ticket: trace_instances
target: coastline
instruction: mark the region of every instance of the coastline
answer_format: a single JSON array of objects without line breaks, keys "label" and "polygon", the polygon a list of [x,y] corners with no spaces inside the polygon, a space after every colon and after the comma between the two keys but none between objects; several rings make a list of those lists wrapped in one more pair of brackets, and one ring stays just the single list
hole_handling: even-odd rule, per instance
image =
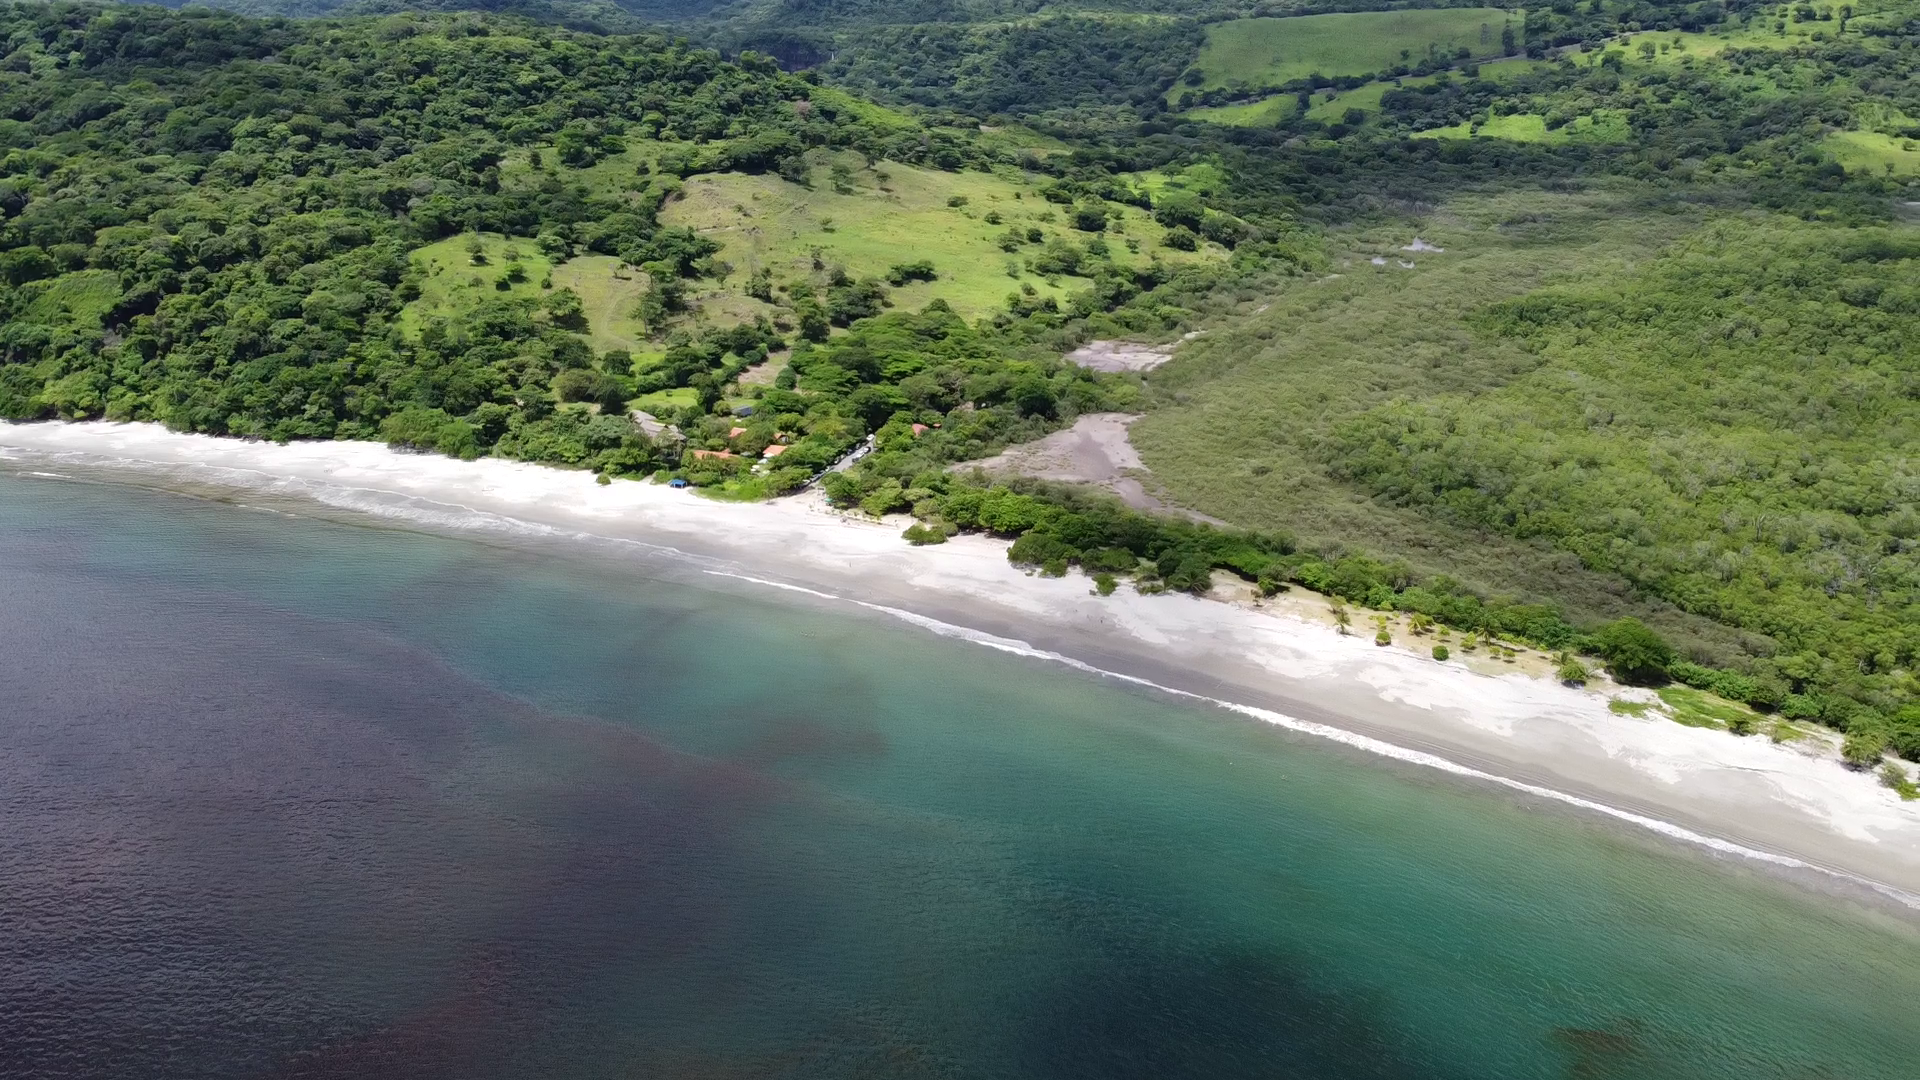
[{"label": "coastline", "polygon": [[635,543],[691,555],[718,586],[743,589],[780,588],[815,603],[853,605],[939,633],[1234,711],[1294,733],[1623,822],[1726,856],[1740,856],[1851,893],[1868,889],[1920,911],[1920,804],[1902,802],[1872,777],[1787,745],[1608,712],[1605,696],[1525,674],[1479,672],[1352,636],[1279,605],[1254,606],[1185,596],[1093,595],[1084,576],[1040,579],[1007,564],[1004,543],[975,535],[916,549],[898,538],[905,521],[862,522],[828,509],[816,495],[759,504],[724,503],[642,481],[598,485],[589,473],[490,459],[469,462],[398,452],[376,443],[266,443],[171,433],[154,424],[0,424],[0,463],[23,474],[93,470],[173,489],[263,492],[436,531]]}]

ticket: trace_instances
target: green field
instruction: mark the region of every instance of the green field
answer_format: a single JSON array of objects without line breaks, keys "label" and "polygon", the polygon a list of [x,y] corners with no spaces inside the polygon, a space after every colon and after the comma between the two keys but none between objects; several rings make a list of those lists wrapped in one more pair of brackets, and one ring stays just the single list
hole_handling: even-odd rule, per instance
[{"label": "green field", "polygon": [[[1018,170],[952,172],[887,162],[868,165],[856,154],[813,153],[808,187],[770,174],[701,174],[677,181],[655,175],[654,162],[681,144],[637,139],[623,152],[559,174],[598,193],[640,201],[652,184],[670,183],[675,190],[659,215],[663,224],[690,228],[722,244],[720,275],[688,282],[687,311],[674,325],[726,325],[782,316],[782,308],[748,294],[753,274],[765,270],[776,284],[809,281],[819,286],[836,266],[854,277],[884,278],[894,265],[931,260],[938,278],[891,287],[890,298],[896,308],[917,309],[938,297],[969,319],[1004,311],[1008,295],[1024,289],[1061,300],[1087,283],[1077,278],[1034,274],[1024,263],[1054,237],[1085,245],[1093,236],[1068,224],[1071,209],[1045,200],[1038,180]],[[422,272],[421,295],[402,312],[401,328],[415,337],[429,317],[457,319],[490,298],[540,299],[563,287],[580,295],[588,324],[585,335],[597,352],[624,348],[643,363],[662,348],[634,313],[648,286],[646,275],[608,255],[584,254],[554,262],[530,239],[481,234],[451,237],[415,250],[412,257]],[[1213,244],[1191,253],[1164,246],[1165,230],[1141,208],[1115,205],[1106,238],[1113,261],[1127,265],[1157,258],[1170,263],[1225,257]],[[550,147],[512,154],[500,167],[505,183],[541,184],[552,161]],[[1184,178],[1142,173],[1133,180],[1150,191],[1169,182],[1204,188],[1217,171],[1204,166]],[[1011,229],[1038,229],[1045,240],[1007,253],[998,242]],[[542,153],[543,169],[532,165],[534,151]],[[1016,129],[1006,137],[1024,139],[1029,133]]]},{"label": "green field", "polygon": [[[496,297],[539,298],[548,291],[544,286],[554,269],[550,260],[528,239],[512,239],[495,234],[471,234],[452,237],[418,248],[412,256],[423,272],[420,296],[404,309],[401,326],[407,333],[416,335],[427,319],[438,317],[456,319],[469,312],[484,299]],[[508,267],[520,267],[519,281],[507,281]]]},{"label": "green field", "polygon": [[[1511,20],[1517,31],[1523,14],[1494,8],[1443,8],[1233,20],[1210,27],[1205,45],[1193,66],[1204,76],[1200,88],[1277,85],[1312,76],[1362,75],[1386,71],[1401,63],[1417,63],[1433,49],[1449,56],[1464,46],[1475,58],[1500,55],[1502,27]],[[1183,82],[1170,91],[1170,98],[1193,86]]]},{"label": "green field", "polygon": [[1630,137],[1626,115],[1616,110],[1598,110],[1592,114],[1578,117],[1556,129],[1548,129],[1545,115],[1522,113],[1491,117],[1475,131],[1469,123],[1416,132],[1414,138],[1496,138],[1514,142],[1531,142],[1555,144],[1574,142],[1620,142]]},{"label": "green field", "polygon": [[1900,138],[1877,132],[1851,131],[1829,135],[1822,144],[1830,156],[1848,172],[1902,176],[1920,175],[1920,140]]},{"label": "green field", "polygon": [[1294,98],[1287,95],[1279,95],[1255,101],[1228,105],[1200,107],[1187,110],[1183,115],[1191,119],[1225,126],[1242,127],[1262,127],[1274,125],[1295,114]]},{"label": "green field", "polygon": [[[556,289],[570,288],[580,296],[588,322],[587,338],[598,353],[617,348],[639,353],[646,351],[644,327],[632,317],[635,304],[647,289],[645,276],[604,255],[581,255],[556,265],[528,239],[481,234],[451,237],[415,250],[413,257],[424,273],[420,296],[404,309],[401,325],[407,333],[416,335],[428,317],[458,319],[486,298],[543,298]],[[516,264],[522,269],[522,281],[506,281],[507,268]],[[484,262],[476,262],[471,247],[477,242]]]},{"label": "green field", "polygon": [[[719,319],[729,307],[754,304],[740,292],[748,275],[764,268],[776,282],[805,279],[818,273],[814,263],[843,267],[852,277],[884,277],[891,266],[925,259],[933,263],[938,279],[894,288],[891,297],[898,308],[917,308],[938,297],[969,319],[1002,310],[1008,294],[1028,285],[1041,295],[1062,298],[1085,283],[1069,278],[1047,279],[1024,270],[1008,271],[1040,248],[1031,244],[1012,254],[1001,249],[996,240],[1010,228],[1038,228],[1044,235],[1084,242],[1090,237],[1066,224],[1066,209],[1042,199],[1038,187],[1019,173],[946,172],[885,162],[868,169],[854,155],[823,159],[811,188],[772,175],[714,174],[687,178],[682,196],[669,203],[660,216],[664,224],[686,226],[718,241],[734,272],[726,281],[703,289],[697,300]],[[1114,260],[1126,264],[1157,256],[1170,263],[1219,256],[1222,252],[1185,253],[1163,246],[1164,230],[1139,208],[1125,207],[1108,239]],[[829,180],[835,163],[845,169],[841,191]]]}]

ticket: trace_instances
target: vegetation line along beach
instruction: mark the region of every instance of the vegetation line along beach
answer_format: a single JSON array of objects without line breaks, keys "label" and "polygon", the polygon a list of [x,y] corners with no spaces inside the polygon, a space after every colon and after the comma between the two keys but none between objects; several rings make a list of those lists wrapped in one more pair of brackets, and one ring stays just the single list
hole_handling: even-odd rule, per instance
[{"label": "vegetation line along beach", "polygon": [[[1348,633],[1307,607],[1223,592],[1217,599],[1120,591],[1104,597],[1083,574],[1050,578],[1023,572],[1007,560],[1007,542],[972,536],[918,548],[899,541],[899,521],[875,522],[834,510],[816,495],[753,505],[711,500],[659,484],[597,485],[589,474],[533,465],[410,454],[367,442],[269,444],[171,433],[154,425],[44,424],[0,427],[0,444],[13,468],[124,479],[243,498],[276,495],[438,530],[527,536],[543,542],[638,542],[725,560],[732,574],[847,600],[1001,648],[1015,643],[1032,654],[1243,711],[1257,719],[1576,805],[1591,802],[1613,816],[1688,841],[1785,865],[1803,863],[1894,890],[1888,896],[1920,895],[1920,808],[1804,744],[1729,738],[1722,732],[1609,710],[1607,695],[1495,664],[1477,671]],[[1110,658],[1092,665],[1075,654]]]},{"label": "vegetation line along beach", "polygon": [[1920,860],[1920,392],[1920,4],[1569,0],[1523,8],[1108,0],[1028,12],[991,0],[928,4],[514,1],[487,13],[442,3],[247,0],[248,13],[73,2],[0,5],[0,412],[6,441],[32,454],[136,448],[169,465],[249,469],[347,499],[332,468],[365,476],[370,494],[468,495],[617,530],[657,529],[828,574],[854,555],[896,569],[885,584],[1141,646],[1161,665],[1309,682],[1327,707],[1647,802],[1814,848],[1803,828],[1839,836],[1893,882]]}]

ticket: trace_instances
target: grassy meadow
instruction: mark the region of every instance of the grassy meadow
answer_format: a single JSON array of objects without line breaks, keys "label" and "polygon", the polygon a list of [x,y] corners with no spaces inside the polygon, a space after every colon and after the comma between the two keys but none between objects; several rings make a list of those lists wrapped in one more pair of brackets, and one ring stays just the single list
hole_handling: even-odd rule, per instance
[{"label": "grassy meadow", "polygon": [[1296,114],[1295,99],[1289,95],[1278,95],[1254,101],[1216,106],[1204,106],[1186,110],[1183,115],[1194,120],[1230,127],[1257,127],[1272,126]]},{"label": "grassy meadow", "polygon": [[[809,278],[822,266],[841,266],[853,277],[885,277],[891,266],[930,259],[939,277],[891,289],[895,307],[914,310],[939,297],[967,319],[1002,311],[1008,295],[1027,285],[1039,295],[1062,299],[1086,283],[1074,278],[1035,275],[1023,267],[1024,257],[1038,250],[1034,245],[1009,254],[997,242],[1011,227],[1083,242],[1088,238],[1066,222],[1067,208],[1045,201],[1037,185],[1021,173],[948,172],[889,163],[866,167],[856,155],[823,158],[810,187],[772,175],[714,174],[690,177],[661,213],[663,223],[691,228],[718,241],[733,273],[716,287],[704,287],[697,301],[718,311],[746,299],[739,291],[750,274],[764,269],[777,281]],[[1164,246],[1164,231],[1144,209],[1125,207],[1107,235],[1115,262],[1134,263],[1157,257],[1170,263],[1225,256],[1220,248],[1190,254]]]},{"label": "grassy meadow", "polygon": [[[868,163],[858,155],[814,151],[807,185],[769,174],[713,173],[673,181],[655,175],[660,156],[685,147],[669,141],[637,140],[625,150],[582,168],[556,168],[550,146],[517,153],[501,163],[502,182],[529,186],[558,179],[599,194],[644,201],[654,184],[668,183],[671,192],[659,215],[662,224],[689,228],[720,243],[723,275],[688,281],[687,307],[674,326],[728,325],[781,317],[783,308],[748,294],[753,275],[765,271],[775,284],[808,281],[820,286],[834,267],[856,277],[886,278],[893,266],[930,260],[938,277],[889,287],[893,307],[913,311],[938,297],[969,320],[1004,311],[1008,295],[1025,290],[1062,301],[1089,282],[1076,277],[1033,273],[1025,263],[1055,237],[1084,245],[1092,236],[1070,225],[1071,208],[1044,199],[1039,178],[1011,167],[995,172],[947,171],[888,162]],[[487,234],[453,236],[419,248],[411,256],[422,272],[420,296],[403,310],[401,329],[415,337],[429,318],[459,319],[487,298],[538,299],[564,287],[579,294],[588,326],[584,335],[597,353],[624,348],[643,364],[662,354],[661,337],[636,318],[636,307],[649,288],[646,275],[611,256],[584,253],[556,262],[529,238]],[[1226,257],[1226,250],[1210,243],[1191,253],[1166,246],[1165,231],[1144,209],[1114,204],[1106,239],[1114,262],[1135,265],[1155,258],[1173,264]],[[1136,173],[1131,181],[1153,192],[1171,185],[1205,191],[1224,179],[1206,166],[1178,175]],[[1009,253],[1000,244],[1009,229],[1043,236]],[[1023,143],[1031,133],[1011,128],[998,135]]]},{"label": "grassy meadow", "polygon": [[[1318,74],[1326,76],[1361,75],[1383,71],[1405,61],[1403,51],[1416,62],[1434,48],[1448,54],[1465,47],[1475,58],[1500,55],[1502,27],[1512,20],[1517,30],[1522,14],[1493,8],[1440,8],[1232,20],[1210,27],[1206,43],[1194,65],[1204,77],[1201,87],[1276,85]],[[1176,86],[1169,96],[1174,97],[1190,86]]]},{"label": "grassy meadow", "polygon": [[414,250],[413,259],[423,272],[419,297],[403,309],[402,329],[414,335],[429,318],[458,319],[483,300],[491,297],[538,298],[546,293],[554,266],[529,238],[514,239],[497,234],[467,234],[447,238]]},{"label": "grassy meadow", "polygon": [[1920,175],[1920,140],[1899,137],[1871,131],[1849,131],[1832,134],[1824,140],[1823,145],[1829,155],[1849,173],[1871,173],[1901,176]]},{"label": "grassy meadow", "polygon": [[1414,138],[1495,138],[1515,142],[1558,144],[1578,142],[1597,143],[1615,143],[1627,141],[1631,134],[1626,115],[1618,110],[1597,110],[1590,114],[1577,117],[1561,127],[1549,129],[1545,115],[1533,113],[1517,113],[1491,117],[1478,126],[1466,123],[1416,132]]}]

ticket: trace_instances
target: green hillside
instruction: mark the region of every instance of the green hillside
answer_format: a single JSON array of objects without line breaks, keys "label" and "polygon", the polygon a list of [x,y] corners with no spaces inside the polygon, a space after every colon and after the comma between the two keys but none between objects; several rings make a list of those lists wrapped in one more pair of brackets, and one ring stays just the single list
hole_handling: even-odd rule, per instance
[{"label": "green hillside", "polygon": [[1502,55],[1502,28],[1521,24],[1523,12],[1489,8],[1436,8],[1233,20],[1208,27],[1205,45],[1193,63],[1193,74],[1182,79],[1181,87],[1201,90],[1238,84],[1251,87],[1278,86],[1317,75],[1325,77],[1368,75],[1406,68],[1432,57],[1489,57]]}]

